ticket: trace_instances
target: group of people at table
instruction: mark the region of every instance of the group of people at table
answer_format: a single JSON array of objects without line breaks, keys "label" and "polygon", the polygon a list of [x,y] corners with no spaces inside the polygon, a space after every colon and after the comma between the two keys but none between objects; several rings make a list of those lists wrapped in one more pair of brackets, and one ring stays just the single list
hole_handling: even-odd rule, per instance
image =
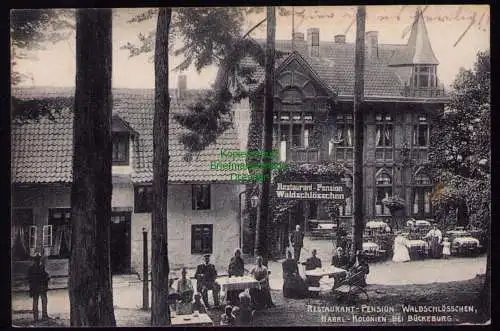
[{"label": "group of people at table", "polygon": [[[174,286],[175,279],[169,279],[169,300],[171,303],[171,311],[178,315],[192,315],[206,314],[210,307],[208,297],[208,291],[212,290],[214,305],[216,307],[220,307],[220,298],[221,286],[217,280],[218,275],[215,267],[210,261],[210,254],[204,255],[204,263],[197,266],[194,276],[196,280],[196,293],[194,290],[191,279],[187,278],[187,271],[184,267],[181,272],[181,277],[178,281],[175,289]],[[226,304],[224,312],[221,316],[221,325],[250,325],[253,318],[253,311],[257,309],[273,307],[269,284],[269,273],[267,267],[263,265],[263,258],[257,255],[256,260],[256,265],[250,270],[249,274],[253,279],[252,288],[241,288],[241,286],[232,287],[226,291]],[[231,259],[228,266],[228,279],[241,279],[241,284],[245,287],[245,281],[244,276],[247,271],[244,266],[244,262],[241,256],[241,250],[236,248],[234,256]],[[239,282],[231,282],[233,285]]]},{"label": "group of people at table", "polygon": [[[349,256],[347,245],[347,241],[341,234],[337,241],[335,253],[332,257],[331,265],[335,267],[337,271],[343,272],[319,273],[317,277],[310,272],[322,268],[322,262],[317,256],[317,249],[311,250],[311,257],[307,258],[305,262],[300,263],[300,255],[303,244],[303,239],[304,235],[298,224],[295,231],[290,235],[290,240],[294,252],[293,257],[291,250],[287,250],[287,258],[282,264],[284,284],[283,285],[283,293],[284,297],[297,298],[303,298],[311,294],[309,290],[311,287],[316,288],[320,287],[320,278],[325,274],[334,279],[333,289],[340,285],[343,280],[352,275],[360,275],[359,283],[366,287],[366,276],[369,272],[369,266],[361,251],[357,251],[354,256]],[[303,265],[305,270],[304,277],[299,271],[299,263]]]}]

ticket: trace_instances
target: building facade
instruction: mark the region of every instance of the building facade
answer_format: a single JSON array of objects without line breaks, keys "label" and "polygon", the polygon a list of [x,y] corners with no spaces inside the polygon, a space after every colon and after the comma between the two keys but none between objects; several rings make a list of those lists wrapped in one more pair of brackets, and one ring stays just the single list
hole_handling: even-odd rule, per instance
[{"label": "building facade", "polygon": [[[38,252],[50,259],[68,260],[71,248],[71,208],[70,198],[72,174],[72,132],[73,119],[71,110],[63,109],[53,122],[45,117],[38,122],[12,124],[12,248],[14,261],[24,261]],[[189,161],[184,160],[185,150],[179,139],[184,130],[171,116],[169,138],[170,152],[168,206],[169,259],[172,268],[193,267],[201,262],[203,254],[210,253],[217,268],[225,269],[234,249],[240,245],[240,205],[239,194],[244,188],[241,184],[230,181],[227,172],[211,169],[210,161],[217,159],[221,149],[236,150],[240,148],[237,130],[229,130],[212,145]],[[143,260],[143,230],[148,232],[148,249],[151,250],[152,177],[154,90],[113,89],[112,133],[113,141],[111,243],[111,266],[114,273],[142,273]],[[12,95],[25,100],[47,99],[72,96],[72,89],[52,88],[15,89]],[[183,85],[177,90],[172,92],[171,114],[186,111],[186,105],[205,91],[187,91]]]},{"label": "building facade", "polygon": [[[363,165],[364,213],[366,220],[379,219],[395,222],[382,199],[398,195],[406,201],[405,218],[428,219],[433,217],[430,195],[433,187],[429,174],[425,173],[424,166],[428,160],[429,141],[433,118],[448,100],[437,75],[438,61],[432,49],[422,14],[419,8],[407,44],[398,45],[378,43],[378,31],[366,32],[365,47],[364,99],[362,109],[364,126],[363,135]],[[276,62],[274,93],[274,148],[279,150],[281,161],[301,163],[314,163],[331,160],[343,163],[350,173],[345,179],[346,186],[352,184],[352,169],[354,152],[353,111],[355,43],[347,43],[344,35],[335,35],[332,41],[320,41],[318,28],[307,29],[307,40],[301,32],[296,32],[292,40],[276,40],[276,48],[286,54]],[[297,224],[301,224],[307,231],[311,220],[329,220],[322,201],[302,201],[291,213],[290,222],[283,232],[289,231]],[[255,93],[249,100],[249,108],[261,115],[264,109],[263,90],[264,71],[258,68],[255,79],[259,82],[251,87]],[[345,206],[340,207],[341,222],[350,223],[352,216],[352,199],[347,197]],[[248,58],[246,66],[254,66],[255,62]],[[243,122],[251,124],[249,116]],[[254,142],[255,147],[260,148],[259,142]],[[276,233],[277,238],[287,237]],[[260,40],[261,45],[265,46],[265,41]],[[283,242],[282,249],[289,243]]]}]

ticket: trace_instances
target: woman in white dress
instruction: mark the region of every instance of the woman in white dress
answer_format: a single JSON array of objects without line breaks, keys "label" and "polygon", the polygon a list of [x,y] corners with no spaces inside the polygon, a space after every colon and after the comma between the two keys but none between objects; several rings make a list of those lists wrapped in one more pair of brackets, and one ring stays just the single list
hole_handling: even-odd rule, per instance
[{"label": "woman in white dress", "polygon": [[395,238],[393,252],[393,261],[396,262],[405,262],[410,261],[409,251],[407,247],[406,246],[406,238],[400,235],[399,235]]}]

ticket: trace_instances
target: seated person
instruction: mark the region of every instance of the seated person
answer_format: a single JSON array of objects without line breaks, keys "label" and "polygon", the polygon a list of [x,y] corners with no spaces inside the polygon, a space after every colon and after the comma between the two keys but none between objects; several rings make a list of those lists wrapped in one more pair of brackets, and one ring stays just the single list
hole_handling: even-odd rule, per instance
[{"label": "seated person", "polygon": [[200,312],[198,313],[206,314],[207,312],[206,306],[205,305],[201,300],[202,297],[200,293],[198,293],[198,292],[194,294],[194,301],[192,304],[192,308],[193,312],[196,311]]},{"label": "seated person", "polygon": [[239,297],[240,301],[240,305],[239,310],[236,321],[238,325],[244,326],[247,325],[251,325],[253,321],[253,314],[251,306],[251,297],[247,290],[243,291],[245,292],[240,293]]},{"label": "seated person", "polygon": [[254,301],[255,306],[259,308],[265,307],[266,308],[275,307],[274,303],[272,302],[272,298],[270,293],[269,278],[269,273],[267,267],[263,265],[263,259],[261,256],[257,256],[256,260],[257,264],[250,272],[254,277],[260,284],[261,289],[251,289],[251,296]]},{"label": "seated person", "polygon": [[342,248],[343,247],[338,247],[335,254],[332,258],[332,265],[338,268],[345,268],[348,263],[348,259],[347,256]]},{"label": "seated person", "polygon": [[312,251],[312,256],[306,260],[307,261],[303,263],[305,266],[305,270],[313,270],[317,268],[321,268],[322,266],[321,260],[315,255],[317,255],[317,251],[318,250],[314,249]]},{"label": "seated person", "polygon": [[359,276],[359,282],[362,286],[366,286],[366,277],[368,273],[369,275],[369,266],[364,257],[361,251],[357,251],[356,254],[354,261],[349,264],[348,275],[349,276],[350,276],[356,273],[361,272]]},{"label": "seated person", "polygon": [[[244,266],[244,262],[241,256],[241,251],[239,248],[235,250],[234,256],[230,260],[228,268],[228,277],[239,277],[243,276],[245,271]],[[227,292],[227,301],[234,305],[238,303],[238,295],[243,291],[235,290],[231,290]]]},{"label": "seated person", "polygon": [[219,305],[219,301],[220,285],[216,281],[217,276],[217,272],[214,265],[210,263],[210,255],[206,254],[204,257],[204,263],[197,266],[195,274],[195,278],[197,279],[197,292],[201,292],[203,300],[207,308],[209,308],[208,299],[208,289],[213,291],[214,304],[217,308]]},{"label": "seated person", "polygon": [[232,313],[233,307],[229,305],[228,304],[225,308],[225,313],[221,315],[220,325],[223,326],[234,326],[236,321],[235,317]]},{"label": "seated person", "polygon": [[[315,248],[312,251],[312,256],[306,260],[305,264],[304,262],[306,272],[307,270],[312,270],[323,267],[320,259],[316,257],[317,252]],[[306,282],[307,286],[319,287],[319,281],[321,277],[310,277],[310,276],[306,278]]]},{"label": "seated person", "polygon": [[299,273],[297,262],[293,259],[291,251],[287,251],[287,259],[282,263],[284,284],[283,285],[283,293],[284,297],[291,298],[304,298],[307,290],[306,285]]},{"label": "seated person", "polygon": [[194,293],[192,282],[189,278],[186,277],[187,273],[186,269],[187,268],[183,267],[181,272],[181,276],[182,275],[177,284],[177,293],[179,293],[180,294],[182,298],[188,298],[190,302]]},{"label": "seated person", "polygon": [[240,312],[240,308],[237,306],[233,306],[232,311],[232,315],[234,316],[235,320],[235,325],[238,325],[239,324]]},{"label": "seated person", "polygon": [[168,297],[167,298],[170,307],[170,311],[175,312],[177,308],[177,303],[181,298],[180,294],[174,289],[173,285],[175,281],[175,279],[169,279]]}]

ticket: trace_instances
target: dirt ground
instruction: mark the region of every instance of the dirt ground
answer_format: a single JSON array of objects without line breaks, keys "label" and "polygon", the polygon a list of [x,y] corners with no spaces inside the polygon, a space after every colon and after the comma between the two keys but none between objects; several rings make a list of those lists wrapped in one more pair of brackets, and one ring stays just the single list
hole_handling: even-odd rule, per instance
[{"label": "dirt ground", "polygon": [[[484,281],[484,276],[478,276],[473,279],[464,281],[418,285],[368,285],[367,290],[370,300],[360,296],[354,303],[340,302],[327,293],[323,294],[318,298],[298,300],[283,298],[281,291],[272,290],[273,300],[277,307],[270,309],[256,312],[253,326],[298,326],[357,325],[375,325],[430,324],[435,325],[446,324],[479,323],[476,312],[467,312],[454,314],[440,313],[422,313],[418,316],[435,315],[444,316],[451,315],[452,321],[439,323],[435,322],[413,322],[408,319],[408,315],[417,315],[402,313],[401,305],[434,306],[448,305],[459,306],[472,306],[477,307],[477,299]],[[58,313],[51,313],[51,320],[33,324],[31,313],[28,309],[13,310],[13,326],[25,326],[45,327],[69,326],[69,311]],[[150,326],[150,313],[136,308],[121,308],[115,307],[115,314],[118,326]],[[342,307],[357,307],[357,316],[379,316],[383,315],[387,317],[385,322],[364,321],[354,320],[351,312],[318,312],[323,307],[329,307],[335,309]],[[362,309],[367,310],[371,307],[389,309],[394,306],[395,313],[364,313]],[[212,309],[209,313],[215,325],[219,324],[221,311]],[[394,316],[400,316],[401,320],[393,321]]]}]

